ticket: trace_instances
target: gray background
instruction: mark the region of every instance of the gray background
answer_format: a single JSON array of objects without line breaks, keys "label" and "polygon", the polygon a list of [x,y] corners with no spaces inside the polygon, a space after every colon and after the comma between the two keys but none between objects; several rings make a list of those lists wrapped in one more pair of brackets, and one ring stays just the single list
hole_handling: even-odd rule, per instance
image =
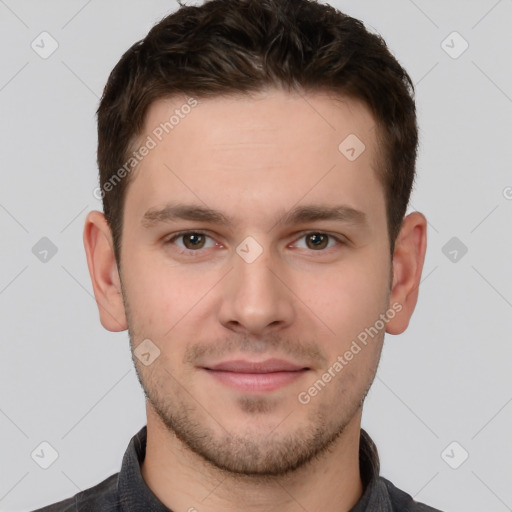
[{"label": "gray background", "polygon": [[[383,475],[419,500],[447,511],[488,512],[512,510],[512,379],[510,370],[512,319],[512,163],[511,0],[448,1],[396,0],[357,0],[331,3],[381,34],[416,83],[421,145],[418,167],[419,175],[410,210],[421,210],[429,220],[428,247],[418,305],[408,330],[400,336],[387,336],[379,372],[366,402],[363,425],[376,441],[381,457]],[[87,211],[102,208],[92,192],[97,185],[95,109],[109,73],[124,51],[177,4],[170,1],[30,1],[0,0],[0,121],[2,145],[0,203],[1,256],[0,275],[1,346],[0,369],[0,511],[25,511],[72,495],[118,471],[127,442],[145,423],[144,400],[131,363],[127,333],[108,333],[100,326],[82,244],[82,227]],[[48,469],[42,469],[30,455],[41,450],[40,442],[47,441],[60,455]],[[33,40],[42,47],[40,32],[47,31],[58,43],[58,49],[45,60],[30,47]],[[58,252],[44,254],[45,237],[52,241]],[[466,40],[470,47],[456,59]]]}]

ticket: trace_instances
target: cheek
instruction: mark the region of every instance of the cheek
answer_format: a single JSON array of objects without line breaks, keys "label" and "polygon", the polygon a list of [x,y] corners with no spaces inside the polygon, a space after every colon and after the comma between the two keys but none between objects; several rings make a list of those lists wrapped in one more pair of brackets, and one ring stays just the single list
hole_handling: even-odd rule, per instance
[{"label": "cheek", "polygon": [[299,290],[297,294],[316,316],[315,322],[321,321],[330,328],[330,333],[335,339],[344,338],[348,335],[356,335],[360,330],[373,324],[386,307],[386,302],[389,278],[389,269],[386,262],[373,257],[361,251],[349,256],[338,264],[320,267],[314,272],[297,275],[294,289]]},{"label": "cheek", "polygon": [[215,285],[219,279],[218,272],[210,271],[189,265],[180,266],[166,262],[162,257],[157,257],[149,251],[145,253],[141,253],[126,259],[126,275],[123,279],[130,306],[131,320],[137,332],[148,337],[154,336],[155,340],[159,340],[167,342],[176,338],[178,333],[189,327],[197,321],[197,315],[204,314],[205,296]]},{"label": "cheek", "polygon": [[[148,337],[160,335],[173,325],[173,314],[180,305],[179,295],[181,284],[169,280],[170,271],[152,261],[149,254],[130,252],[126,250],[127,255],[123,260],[123,285],[128,300],[131,320],[134,330]],[[166,330],[163,324],[168,324]]]}]

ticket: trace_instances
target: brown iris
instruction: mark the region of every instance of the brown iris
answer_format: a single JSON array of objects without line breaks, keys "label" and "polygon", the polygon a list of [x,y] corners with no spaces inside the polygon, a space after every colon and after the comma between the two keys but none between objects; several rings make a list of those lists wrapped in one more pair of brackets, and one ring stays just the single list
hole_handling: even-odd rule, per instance
[{"label": "brown iris", "polygon": [[[309,248],[317,249],[321,249],[325,248],[328,242],[328,235],[320,233],[314,233],[306,235],[306,238],[308,242],[307,244]],[[311,246],[310,247],[309,241],[311,240],[313,245]]]},{"label": "brown iris", "polygon": [[[202,248],[204,245],[205,239],[205,235],[198,233],[191,233],[182,236],[184,243],[185,247],[187,247],[187,249],[195,249]],[[188,242],[187,241],[187,240],[190,241],[190,247]]]}]

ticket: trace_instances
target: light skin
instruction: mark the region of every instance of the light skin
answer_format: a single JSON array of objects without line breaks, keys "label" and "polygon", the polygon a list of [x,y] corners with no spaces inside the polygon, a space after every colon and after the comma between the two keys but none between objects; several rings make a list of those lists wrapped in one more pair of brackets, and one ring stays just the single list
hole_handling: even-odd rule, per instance
[{"label": "light skin", "polygon": [[[161,353],[148,367],[133,357],[146,395],[148,442],[141,474],[153,493],[171,510],[208,512],[231,511],[349,511],[363,494],[358,457],[362,404],[375,376],[385,333],[399,334],[406,329],[416,304],[426,248],[426,218],[417,211],[405,217],[391,259],[383,188],[376,175],[377,147],[374,118],[366,107],[351,99],[338,100],[323,93],[298,94],[270,89],[249,97],[205,98],[142,160],[132,178],[126,194],[120,272],[115,260],[111,234],[102,212],[90,212],[85,223],[84,244],[102,326],[111,331],[129,330],[132,349],[148,338]],[[209,367],[226,360],[264,361],[272,358],[290,361],[304,368],[296,378],[273,390],[235,388],[216,378]],[[402,308],[306,405],[297,396],[311,387],[364,330],[372,325],[395,304]],[[156,101],[149,109],[141,141],[187,101],[184,97]],[[170,207],[179,203],[222,212],[230,224],[170,217]],[[344,218],[305,218],[292,218],[290,212],[311,205],[321,207],[346,206]],[[356,134],[367,149],[351,162],[337,148],[349,134]],[[240,256],[262,251],[253,262]],[[169,240],[182,230],[192,233]],[[252,236],[250,247],[240,243]]]}]

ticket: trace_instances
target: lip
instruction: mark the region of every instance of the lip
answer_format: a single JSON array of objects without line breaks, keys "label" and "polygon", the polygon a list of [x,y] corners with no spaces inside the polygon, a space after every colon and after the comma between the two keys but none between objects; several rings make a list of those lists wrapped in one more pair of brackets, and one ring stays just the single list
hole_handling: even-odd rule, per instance
[{"label": "lip", "polygon": [[256,374],[280,372],[291,372],[306,369],[306,367],[281,359],[272,358],[259,362],[254,362],[243,360],[233,360],[221,362],[207,367],[207,369],[217,371],[223,371],[239,373],[251,373]]},{"label": "lip", "polygon": [[261,362],[254,362],[242,360],[236,360],[226,361],[206,367],[202,367],[208,374],[225,385],[243,392],[256,393],[268,392],[276,390],[290,384],[298,379],[308,372],[309,368],[287,361],[278,359],[269,359]]}]

